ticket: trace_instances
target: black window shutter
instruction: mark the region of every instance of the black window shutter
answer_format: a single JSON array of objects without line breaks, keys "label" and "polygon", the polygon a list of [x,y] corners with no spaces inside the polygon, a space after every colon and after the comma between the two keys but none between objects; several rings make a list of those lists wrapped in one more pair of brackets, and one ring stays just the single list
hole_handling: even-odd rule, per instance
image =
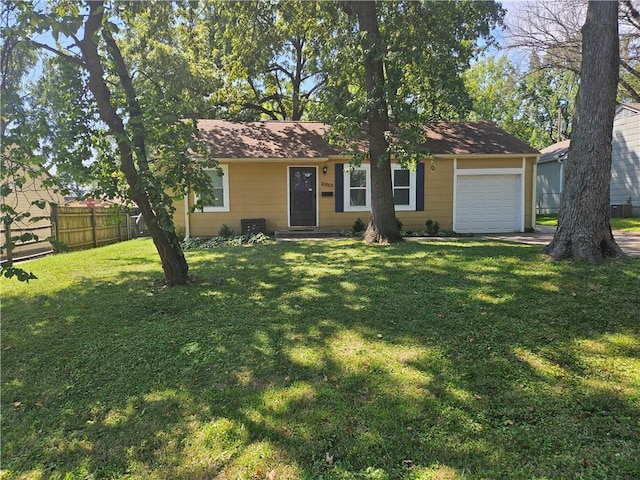
[{"label": "black window shutter", "polygon": [[425,164],[422,162],[418,163],[416,171],[416,211],[424,211],[425,183]]},{"label": "black window shutter", "polygon": [[339,163],[335,165],[335,212],[344,212],[344,164]]}]

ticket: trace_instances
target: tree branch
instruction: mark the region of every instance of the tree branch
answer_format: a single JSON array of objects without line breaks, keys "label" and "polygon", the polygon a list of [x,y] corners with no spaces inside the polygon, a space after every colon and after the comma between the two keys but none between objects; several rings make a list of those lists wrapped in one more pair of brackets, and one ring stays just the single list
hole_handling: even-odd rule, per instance
[{"label": "tree branch", "polygon": [[85,62],[81,58],[70,55],[65,53],[46,44],[41,43],[34,40],[30,38],[26,38],[25,41],[30,44],[34,46],[48,51],[60,57],[77,65],[82,67],[86,67]]},{"label": "tree branch", "polygon": [[137,155],[139,167],[142,172],[149,171],[145,142],[146,134],[143,122],[143,114],[125,62],[120,50],[109,30],[103,27],[101,32],[109,53],[114,61],[115,69],[126,96],[130,117],[130,121],[133,133],[133,139]]},{"label": "tree branch", "polygon": [[634,102],[636,102],[640,103],[640,93],[635,90],[628,82],[621,77],[619,80],[620,85],[626,90],[629,95],[633,98]]},{"label": "tree branch", "polygon": [[639,71],[630,65],[625,61],[621,59],[620,64],[626,71],[630,73],[637,78],[640,79],[640,71]]}]

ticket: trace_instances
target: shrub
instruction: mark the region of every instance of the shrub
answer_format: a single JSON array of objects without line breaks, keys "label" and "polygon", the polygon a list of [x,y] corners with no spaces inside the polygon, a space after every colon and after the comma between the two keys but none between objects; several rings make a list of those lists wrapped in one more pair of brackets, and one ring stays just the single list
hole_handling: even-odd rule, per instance
[{"label": "shrub", "polygon": [[271,241],[271,238],[267,235],[261,232],[259,232],[255,234],[251,234],[243,236],[244,238],[245,243],[252,244],[263,244]]},{"label": "shrub", "polygon": [[433,236],[437,235],[439,231],[440,227],[438,222],[430,219],[428,220],[427,220],[425,224],[427,228],[427,231],[428,235]]},{"label": "shrub", "polygon": [[183,250],[204,249],[209,249],[224,246],[237,246],[245,244],[249,244],[253,245],[269,243],[272,239],[269,236],[263,233],[259,233],[255,234],[249,234],[238,236],[233,236],[233,235],[226,237],[221,235],[207,239],[197,238],[190,238],[185,240],[181,243]]},{"label": "shrub", "polygon": [[403,223],[397,218],[396,217],[397,227],[398,225],[398,230],[402,231]]},{"label": "shrub", "polygon": [[227,224],[223,224],[220,229],[218,233],[218,236],[225,238],[229,238],[233,235],[233,231]]},{"label": "shrub", "polygon": [[176,226],[175,229],[176,234],[179,239],[184,239],[186,234],[186,230],[185,227],[181,226]]},{"label": "shrub", "polygon": [[366,230],[366,226],[364,222],[363,222],[361,218],[357,218],[357,219],[354,223],[352,229],[354,233],[364,232]]}]

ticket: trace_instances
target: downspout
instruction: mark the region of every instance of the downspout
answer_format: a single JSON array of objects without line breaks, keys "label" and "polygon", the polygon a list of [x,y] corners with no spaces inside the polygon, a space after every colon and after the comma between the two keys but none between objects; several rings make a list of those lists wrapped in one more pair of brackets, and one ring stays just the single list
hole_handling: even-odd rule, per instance
[{"label": "downspout", "polygon": [[560,195],[562,195],[564,183],[564,167],[563,158],[559,157],[557,160],[560,165],[560,186],[559,191]]},{"label": "downspout", "polygon": [[532,188],[532,211],[531,224],[531,228],[534,230],[537,223],[537,212],[536,208],[537,198],[537,165],[539,160],[539,156],[536,156],[533,163]]},{"label": "downspout", "polygon": [[185,226],[185,240],[189,238],[190,236],[190,225],[189,204],[189,194],[188,191],[185,195],[184,200],[184,204]]},{"label": "downspout", "polygon": [[456,231],[457,215],[456,216],[457,200],[457,158],[453,158],[453,208],[452,229],[454,232]]},{"label": "downspout", "polygon": [[526,177],[527,157],[522,157],[522,172],[521,176],[520,187],[522,192],[521,199],[521,208],[520,210],[521,220],[519,223],[519,227],[521,232],[526,231],[525,215],[526,209]]}]

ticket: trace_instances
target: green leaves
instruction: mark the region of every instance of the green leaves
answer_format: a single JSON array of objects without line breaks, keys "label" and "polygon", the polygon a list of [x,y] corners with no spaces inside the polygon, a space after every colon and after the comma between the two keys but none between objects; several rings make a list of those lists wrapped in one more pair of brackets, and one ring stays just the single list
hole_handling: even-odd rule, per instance
[{"label": "green leaves", "polygon": [[21,282],[25,282],[27,283],[31,280],[39,278],[31,272],[29,272],[19,267],[16,267],[11,264],[0,264],[0,277],[5,277],[9,279],[14,278]]},{"label": "green leaves", "polygon": [[473,107],[467,118],[471,120],[487,120],[495,123],[502,128],[536,148],[542,148],[558,140],[558,118],[560,113],[562,135],[566,139],[570,134],[571,114],[578,84],[577,77],[571,71],[563,71],[556,68],[541,68],[537,55],[533,54],[530,60],[530,70],[526,74],[510,62],[507,56],[487,57],[473,64],[464,75],[465,85],[473,101]]}]

